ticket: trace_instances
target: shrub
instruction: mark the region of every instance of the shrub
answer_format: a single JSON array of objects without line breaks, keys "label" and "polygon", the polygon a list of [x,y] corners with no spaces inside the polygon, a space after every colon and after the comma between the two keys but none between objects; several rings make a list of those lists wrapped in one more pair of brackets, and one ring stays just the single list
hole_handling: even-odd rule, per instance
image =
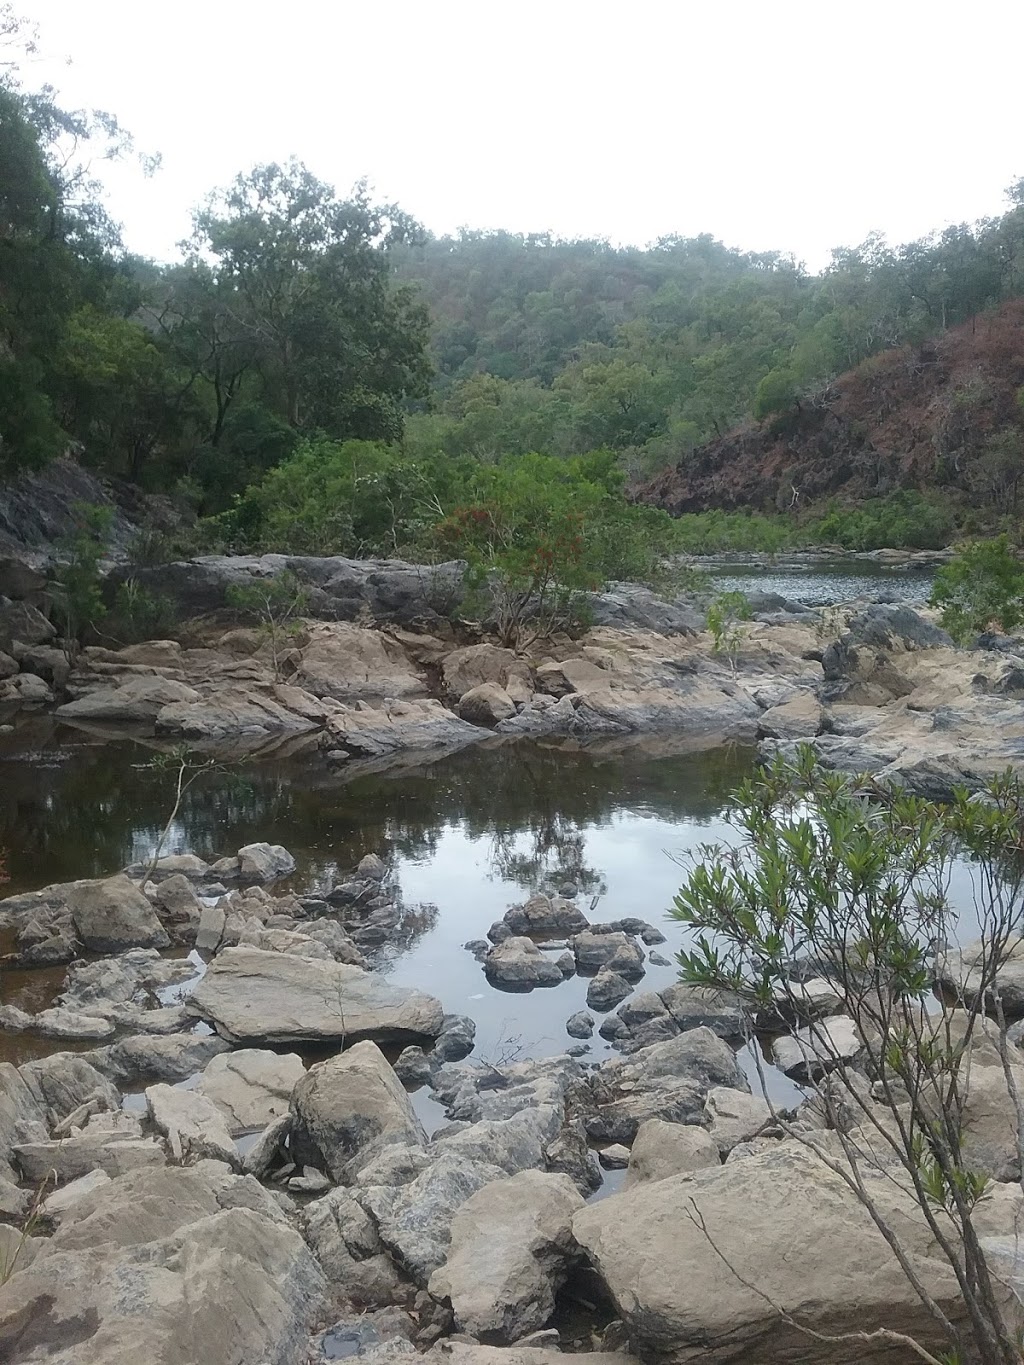
[{"label": "shrub", "polygon": [[994,625],[1008,632],[1024,621],[1024,565],[1011,551],[1006,535],[994,539],[966,544],[954,559],[937,572],[930,602],[941,609],[941,624],[959,643],[968,643],[972,637]]},{"label": "shrub", "polygon": [[900,490],[884,498],[871,499],[849,509],[832,502],[821,520],[808,527],[808,536],[819,543],[836,544],[853,551],[861,551],[886,548],[939,549],[949,544],[954,532],[954,522],[949,512],[914,490]]},{"label": "shrub", "polygon": [[78,503],[74,508],[75,524],[61,546],[64,558],[55,575],[60,590],[55,606],[55,611],[66,641],[81,643],[90,627],[94,627],[107,613],[102,599],[100,566],[113,518],[113,511],[107,507]]}]

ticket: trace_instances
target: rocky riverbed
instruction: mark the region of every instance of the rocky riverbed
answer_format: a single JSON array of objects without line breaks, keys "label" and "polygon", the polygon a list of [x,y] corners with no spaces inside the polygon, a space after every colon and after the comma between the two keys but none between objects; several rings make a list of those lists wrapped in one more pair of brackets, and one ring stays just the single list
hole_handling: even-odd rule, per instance
[{"label": "rocky riverbed", "polygon": [[[840,1178],[782,1132],[751,1085],[742,1047],[755,1026],[736,1000],[670,982],[657,913],[604,916],[581,888],[564,884],[509,904],[482,936],[457,949],[485,983],[530,1001],[580,980],[586,995],[566,1017],[565,1047],[548,1057],[479,1055],[474,1018],[445,1000],[444,978],[398,981],[380,967],[410,914],[386,860],[372,852],[313,889],[287,847],[253,842],[215,859],[186,850],[0,900],[4,976],[45,971],[56,984],[50,1000],[1,1007],[4,1035],[42,1040],[38,1054],[0,1068],[0,1358],[29,1362],[316,1362],[353,1355],[383,1362],[419,1354],[470,1365],[544,1365],[556,1348],[588,1352],[596,1365],[646,1361],[890,1361],[889,1346],[836,1348],[793,1333],[775,1304],[819,1331],[928,1328],[871,1220]],[[339,615],[392,618],[308,620],[277,669],[254,633],[209,621],[193,639],[87,651],[70,667],[33,595],[38,583],[0,605],[7,716],[17,727],[39,710],[98,736],[131,733],[154,748],[181,739],[214,753],[305,747],[344,771],[524,737],[625,746],[656,735],[702,746],[728,739],[758,743],[766,754],[808,741],[830,767],[870,771],[935,796],[1021,761],[1023,664],[1016,641],[958,651],[930,619],[903,606],[857,604],[836,615],[763,599],[732,660],[715,654],[692,609],[627,587],[605,596],[604,619],[579,640],[554,639],[524,659],[485,640],[457,639],[393,566],[355,594],[321,561],[314,570]],[[967,1112],[967,1140],[996,1183],[980,1217],[983,1237],[1009,1238],[1021,1214],[1016,1124],[984,1074],[1000,1072],[979,1042],[977,1099]],[[865,1174],[911,1246],[922,1282],[951,1317],[963,1312],[951,1271],[891,1170]],[[798,1019],[763,1042],[778,1071],[799,1081],[812,1062]],[[825,983],[805,981],[806,1015],[824,1019],[840,1047],[846,1025]],[[201,565],[214,597],[229,576],[274,571],[264,560]],[[826,1115],[791,1088],[785,1106],[803,1131],[826,1133]],[[690,1215],[697,1202],[715,1245]],[[588,1050],[595,1033],[611,1051]]]}]

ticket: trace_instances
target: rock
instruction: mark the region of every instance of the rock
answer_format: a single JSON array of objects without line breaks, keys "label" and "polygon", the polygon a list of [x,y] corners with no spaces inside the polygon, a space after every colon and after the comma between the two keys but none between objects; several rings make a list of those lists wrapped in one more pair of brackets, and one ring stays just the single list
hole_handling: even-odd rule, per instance
[{"label": "rock", "polygon": [[731,993],[677,983],[660,992],[647,992],[634,995],[618,1010],[618,1019],[623,1028],[615,1033],[615,1041],[623,1050],[632,1051],[671,1038],[695,1028],[708,1028],[726,1040],[737,1041],[744,1037],[749,1025],[749,1016],[742,997]]},{"label": "rock", "polygon": [[[938,982],[970,1008],[977,1008],[983,979],[990,974],[991,968],[986,959],[991,957],[991,948],[979,941],[960,948],[950,949],[939,962],[937,974]],[[1005,1017],[1010,1020],[1024,1019],[1024,939],[1007,946],[994,983]],[[984,1001],[988,1013],[995,1013],[995,1000]]]},{"label": "rock", "polygon": [[538,987],[558,985],[564,979],[559,966],[541,951],[529,937],[512,936],[495,945],[487,954],[483,962],[484,971],[491,984],[507,990],[524,991]]},{"label": "rock", "polygon": [[440,1064],[460,1061],[471,1053],[475,1045],[476,1024],[469,1016],[445,1014],[442,1021],[442,1028],[431,1054],[432,1060]]},{"label": "rock", "polygon": [[57,708],[56,714],[62,719],[67,720],[139,724],[152,723],[164,708],[177,705],[186,705],[200,702],[199,693],[182,682],[156,675],[138,675],[103,684],[82,696]]},{"label": "rock", "polygon": [[160,948],[168,946],[169,939],[149,901],[125,875],[119,874],[111,878],[73,883],[67,888],[66,901],[79,936],[85,946],[95,952],[118,953],[133,947]]},{"label": "rock", "polygon": [[120,1097],[116,1089],[87,1059],[74,1053],[64,1052],[54,1054],[23,1064],[19,1071],[37,1105],[42,1109],[52,1124],[56,1124],[83,1104],[95,1098],[102,1109],[115,1110],[120,1107]]},{"label": "rock", "polygon": [[313,1066],[296,1085],[292,1099],[292,1111],[309,1143],[336,1182],[349,1184],[360,1169],[387,1145],[424,1145],[427,1138],[412,1108],[409,1098],[389,1064],[373,1042],[360,1042],[338,1056]]},{"label": "rock", "polygon": [[580,1011],[571,1016],[566,1024],[566,1032],[570,1037],[582,1039],[590,1038],[594,1033],[595,1021],[592,1015],[584,1011]]},{"label": "rock", "polygon": [[5,681],[17,675],[20,671],[20,666],[19,662],[9,655],[0,650],[0,682]]},{"label": "rock", "polygon": [[584,974],[596,973],[605,966],[628,981],[638,981],[644,974],[644,955],[634,939],[621,932],[599,933],[589,931],[576,935],[570,943],[575,955],[577,970]]},{"label": "rock", "polygon": [[790,700],[766,710],[759,718],[758,727],[759,736],[783,740],[796,740],[813,737],[820,733],[823,725],[823,707],[811,693],[802,692]]},{"label": "rock", "polygon": [[110,1037],[115,1031],[114,1024],[107,1019],[78,1013],[58,1007],[41,1011],[35,1015],[27,1013],[12,1005],[0,1005],[0,1031],[11,1033],[32,1031],[43,1036],[66,1039],[89,1039],[100,1040]]},{"label": "rock", "polygon": [[828,1016],[792,1034],[775,1039],[772,1045],[772,1061],[789,1077],[803,1084],[819,1079],[841,1063],[853,1061],[863,1049],[853,1021],[847,1015]]},{"label": "rock", "polygon": [[383,632],[359,626],[333,622],[309,626],[308,640],[301,648],[292,682],[317,697],[343,703],[368,702],[423,696],[425,691],[424,681],[398,642]]},{"label": "rock", "polygon": [[372,1220],[346,1189],[334,1189],[302,1210],[299,1215],[306,1240],[316,1255],[335,1294],[358,1309],[374,1308],[405,1301],[410,1287],[385,1252]]},{"label": "rock", "polygon": [[105,1076],[122,1086],[157,1080],[173,1083],[184,1081],[205,1067],[213,1057],[229,1051],[231,1044],[214,1034],[208,1035],[173,1033],[168,1036],[135,1035],[121,1038],[108,1046],[90,1053],[92,1064]]},{"label": "rock", "polygon": [[162,1083],[148,1087],[145,1093],[148,1113],[156,1128],[166,1136],[172,1158],[178,1162],[193,1162],[206,1158],[224,1161],[233,1167],[240,1165],[240,1160],[221,1110],[211,1100],[199,1092],[180,1089]]},{"label": "rock", "polygon": [[503,920],[513,935],[536,937],[553,937],[570,936],[589,929],[589,923],[581,911],[570,901],[558,896],[552,897],[538,894],[530,897],[524,905],[511,907],[504,915]]},{"label": "rock", "polygon": [[[799,1143],[779,1142],[768,1152],[650,1184],[641,1184],[576,1213],[572,1230],[608,1288],[640,1357],[682,1362],[793,1361],[830,1365],[838,1359],[833,1341],[818,1341],[789,1326],[777,1310],[780,1303],[800,1323],[822,1334],[896,1327],[933,1352],[943,1349],[941,1333],[905,1277],[895,1271],[892,1256],[866,1209],[839,1176]],[[884,1218],[895,1227],[929,1293],[955,1322],[963,1321],[964,1308],[952,1268],[936,1247],[915,1202],[889,1177],[862,1165],[862,1175]],[[878,1365],[893,1358],[891,1344],[859,1342],[849,1360]],[[1012,1198],[1004,1213],[982,1215],[1011,1221],[1017,1205]]]},{"label": "rock", "polygon": [[545,1326],[555,1307],[555,1294],[566,1277],[574,1245],[571,1233],[572,1215],[583,1206],[583,1199],[566,1176],[528,1171],[485,1185],[458,1208],[453,1221],[450,1246],[445,1264],[433,1272],[429,1285],[431,1296],[450,1300],[459,1329],[495,1343],[511,1343]]},{"label": "rock", "polygon": [[639,1126],[629,1156],[628,1171],[623,1188],[651,1181],[659,1181],[684,1173],[720,1164],[719,1148],[713,1137],[701,1127],[665,1121],[660,1119],[649,1119]]},{"label": "rock", "polygon": [[494,683],[484,683],[466,692],[460,699],[457,708],[457,712],[460,718],[473,724],[484,726],[492,726],[515,715],[517,711],[516,704],[503,688]]},{"label": "rock", "polygon": [[30,647],[47,643],[56,637],[56,629],[36,607],[23,600],[13,601],[0,595],[0,649],[9,655],[14,653],[16,644]]},{"label": "rock", "polygon": [[707,1028],[696,1028],[664,1042],[653,1044],[628,1056],[605,1063],[591,1078],[591,1094],[597,1110],[586,1119],[588,1135],[598,1142],[632,1142],[640,1123],[652,1117],[680,1123],[700,1123],[708,1091],[715,1086],[726,1086],[742,1090],[750,1089],[731,1048]]},{"label": "rock", "polygon": [[283,846],[264,843],[254,843],[238,850],[239,874],[242,882],[265,884],[291,875],[296,869],[295,859]]},{"label": "rock", "polygon": [[225,1186],[218,1190],[195,1170],[166,1170],[122,1177],[81,1198],[65,1212],[47,1250],[0,1289],[0,1338],[10,1365],[27,1365],[43,1358],[55,1365],[134,1365],[159,1358],[162,1365],[193,1365],[197,1360],[222,1365],[243,1361],[304,1365],[311,1322],[321,1305],[326,1283],[302,1237],[267,1211],[220,1204],[240,1195]]},{"label": "rock", "polygon": [[606,965],[602,967],[588,985],[586,1000],[589,1007],[603,1013],[610,1011],[632,993],[633,986],[619,974]]},{"label": "rock", "polygon": [[765,1098],[730,1088],[716,1087],[709,1090],[704,1111],[704,1121],[712,1138],[724,1157],[737,1143],[749,1141],[758,1135],[771,1118],[771,1110]]},{"label": "rock", "polygon": [[225,949],[214,959],[186,1005],[197,1016],[212,1022],[222,1036],[235,1043],[260,1040],[283,1043],[320,1040],[373,1038],[381,1040],[414,1041],[440,1034],[444,1014],[440,1003],[428,994],[391,984],[370,973],[348,965],[241,947]]},{"label": "rock", "polygon": [[[1021,1171],[1016,1116],[1001,1064],[980,1065],[973,1061],[969,1069],[962,1118],[963,1159],[968,1168],[982,1173],[997,1181],[1020,1181]],[[1024,1066],[1014,1065],[1013,1072],[1019,1094],[1024,1094]]]},{"label": "rock", "polygon": [[151,1138],[143,1136],[136,1120],[124,1132],[110,1131],[100,1128],[94,1131],[91,1124],[83,1131],[59,1140],[19,1144],[14,1149],[14,1156],[25,1180],[35,1184],[44,1180],[53,1172],[61,1182],[73,1181],[98,1169],[113,1177],[143,1167],[164,1166],[165,1156],[160,1145]]},{"label": "rock", "polygon": [[624,1169],[628,1166],[630,1157],[630,1149],[622,1144],[614,1144],[600,1150],[598,1154],[600,1163],[604,1168],[609,1170]]},{"label": "rock", "polygon": [[429,1084],[436,1064],[433,1058],[424,1053],[422,1048],[414,1045],[404,1049],[393,1064],[394,1073],[405,1087],[414,1088]]},{"label": "rock", "polygon": [[495,687],[506,695],[513,703],[527,701],[533,690],[531,672],[528,664],[511,650],[499,648],[490,644],[481,644],[453,650],[442,661],[442,675],[445,688],[452,697],[460,699],[483,686]]},{"label": "rock", "polygon": [[216,1056],[210,1061],[196,1085],[196,1091],[211,1100],[224,1117],[231,1135],[262,1129],[276,1118],[288,1113],[293,1089],[306,1074],[301,1058],[294,1053],[280,1054],[268,1050],[243,1049]]},{"label": "rock", "polygon": [[364,856],[360,861],[357,867],[357,876],[362,879],[377,882],[383,881],[387,873],[386,863],[377,855],[372,853]]},{"label": "rock", "polygon": [[216,952],[222,941],[224,934],[226,919],[225,911],[219,906],[204,906],[201,912],[196,939],[196,947],[198,951],[212,954]]},{"label": "rock", "polygon": [[590,1149],[582,1122],[576,1121],[564,1126],[543,1151],[548,1172],[566,1174],[583,1196],[587,1197],[601,1187],[603,1180],[600,1165],[594,1152]]},{"label": "rock", "polygon": [[271,1169],[277,1162],[279,1157],[283,1158],[287,1150],[286,1145],[291,1136],[293,1125],[293,1120],[290,1113],[273,1120],[246,1149],[242,1162],[242,1172],[255,1176],[258,1180],[266,1178]]},{"label": "rock", "polygon": [[563,979],[567,979],[576,974],[575,955],[567,950],[558,956],[555,962]]},{"label": "rock", "polygon": [[[424,1358],[428,1365],[552,1365],[553,1357],[550,1349],[519,1343],[514,1348],[490,1346],[453,1338],[437,1344]],[[586,1365],[636,1365],[636,1359],[623,1352],[599,1351],[586,1351]]]},{"label": "rock", "polygon": [[78,1201],[109,1184],[112,1178],[103,1170],[96,1169],[75,1179],[47,1196],[42,1204],[42,1210],[47,1219],[58,1221],[60,1217]]},{"label": "rock", "polygon": [[323,743],[332,762],[347,762],[353,758],[377,760],[408,751],[430,753],[453,751],[478,742],[482,738],[480,728],[460,719],[434,699],[388,701],[379,706],[357,703],[352,706],[337,706],[328,714]]}]

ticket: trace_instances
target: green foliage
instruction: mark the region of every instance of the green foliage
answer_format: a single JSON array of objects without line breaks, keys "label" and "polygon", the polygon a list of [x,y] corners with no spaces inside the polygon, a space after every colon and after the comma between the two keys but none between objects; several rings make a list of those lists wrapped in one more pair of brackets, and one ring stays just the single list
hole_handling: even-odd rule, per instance
[{"label": "green foliage", "polygon": [[708,606],[706,613],[707,626],[713,637],[713,653],[727,656],[731,669],[735,672],[737,659],[743,640],[742,622],[749,620],[751,615],[749,603],[745,595],[739,591],[728,591],[717,595]]},{"label": "green foliage", "polygon": [[61,547],[63,560],[54,574],[60,589],[55,608],[65,640],[81,643],[87,631],[106,616],[106,609],[102,596],[100,567],[113,517],[112,508],[78,503],[74,506],[75,525]]},{"label": "green foliage", "polygon": [[755,393],[753,405],[753,416],[759,420],[778,414],[786,413],[798,404],[795,377],[790,369],[772,369],[760,380]]},{"label": "green foliage", "polygon": [[149,590],[132,576],[120,584],[116,592],[112,611],[106,623],[107,631],[123,644],[172,637],[179,621],[177,606],[173,599]]},{"label": "green foliage", "polygon": [[699,555],[726,554],[730,552],[757,552],[774,553],[803,544],[806,538],[793,518],[786,515],[767,516],[750,512],[730,512],[714,509],[707,512],[682,515],[673,521],[672,541],[674,548],[683,553]]},{"label": "green foliage", "polygon": [[930,603],[940,608],[942,625],[959,643],[966,644],[979,633],[995,626],[1008,633],[1024,621],[1024,563],[1011,551],[1007,537],[1003,535],[992,540],[972,543],[964,546],[953,560],[937,572]]},{"label": "green foliage", "polygon": [[862,551],[883,548],[938,549],[947,546],[954,534],[954,524],[948,508],[914,490],[900,490],[884,498],[869,500],[855,507],[842,507],[833,502],[820,520],[807,527],[807,537],[823,544],[835,544],[854,551]]}]

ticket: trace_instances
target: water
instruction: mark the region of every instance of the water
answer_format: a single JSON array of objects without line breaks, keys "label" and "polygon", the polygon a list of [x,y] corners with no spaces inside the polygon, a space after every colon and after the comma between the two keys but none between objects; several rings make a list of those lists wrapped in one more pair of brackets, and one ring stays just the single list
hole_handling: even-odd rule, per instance
[{"label": "water", "polygon": [[[743,747],[672,753],[672,745],[650,743],[582,751],[572,743],[481,745],[418,767],[349,780],[308,757],[300,764],[255,763],[204,774],[187,794],[164,851],[190,851],[211,859],[258,838],[287,846],[299,862],[289,887],[310,894],[326,890],[368,851],[385,857],[407,910],[401,942],[382,949],[373,965],[395,981],[437,994],[448,1011],[472,1015],[478,1026],[477,1056],[492,1062],[562,1053],[570,1043],[564,1021],[585,1006],[587,979],[574,977],[556,987],[515,995],[490,987],[477,960],[462,947],[532,892],[575,883],[585,912],[594,921],[637,915],[661,927],[669,940],[655,950],[670,961],[682,942],[682,928],[665,917],[684,873],[675,859],[729,834],[721,813],[728,793],[750,769],[754,752]],[[150,767],[150,752],[137,742],[99,742],[41,722],[27,753],[18,734],[0,742],[0,848],[7,848],[12,893],[72,878],[104,875],[150,854],[168,817],[171,774]],[[7,971],[0,982],[0,997],[40,1009],[59,983],[60,971],[45,974]],[[650,964],[639,990],[660,989],[676,980],[676,967]],[[608,1045],[595,1036],[591,1053],[604,1056]]]},{"label": "water", "polygon": [[757,563],[710,560],[700,566],[710,574],[716,591],[773,592],[810,607],[830,606],[862,597],[878,597],[890,602],[918,607],[926,604],[934,581],[934,570],[881,564],[874,561],[850,558],[821,560],[781,556],[773,562]]}]

